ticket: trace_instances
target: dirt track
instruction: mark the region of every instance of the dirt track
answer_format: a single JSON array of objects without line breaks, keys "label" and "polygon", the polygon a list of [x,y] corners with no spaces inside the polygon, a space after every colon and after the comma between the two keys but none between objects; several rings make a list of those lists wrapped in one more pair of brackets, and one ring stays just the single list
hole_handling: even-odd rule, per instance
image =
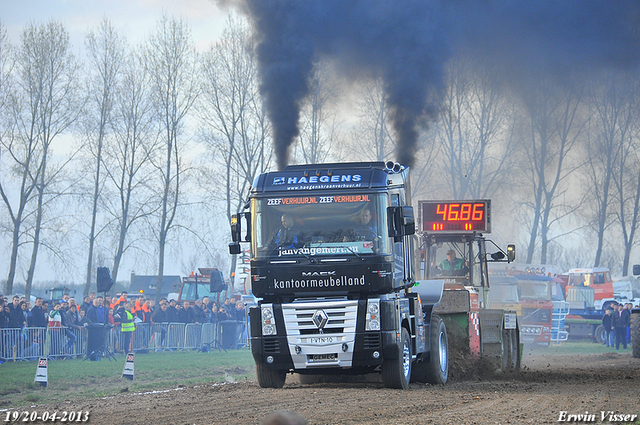
[{"label": "dirt track", "polygon": [[471,371],[465,376],[452,379],[444,387],[414,384],[406,391],[386,389],[379,382],[359,383],[300,385],[294,375],[289,375],[284,389],[261,389],[254,381],[180,388],[165,392],[146,394],[125,393],[106,399],[65,403],[53,406],[37,406],[37,410],[89,410],[91,424],[135,424],[147,422],[154,424],[257,424],[269,413],[275,410],[288,410],[300,414],[311,424],[530,424],[558,423],[562,410],[572,415],[589,413],[595,415],[595,421],[581,423],[601,423],[600,411],[614,411],[618,414],[640,414],[640,359],[632,358],[628,350],[599,355],[555,356],[526,352],[523,359],[523,370],[516,376],[492,376],[480,371]]}]

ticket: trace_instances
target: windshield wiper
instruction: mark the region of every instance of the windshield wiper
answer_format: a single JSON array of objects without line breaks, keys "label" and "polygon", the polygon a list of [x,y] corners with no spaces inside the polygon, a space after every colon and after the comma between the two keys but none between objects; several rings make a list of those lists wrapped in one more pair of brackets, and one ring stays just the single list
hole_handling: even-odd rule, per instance
[{"label": "windshield wiper", "polygon": [[362,259],[363,257],[357,253],[357,251],[352,248],[354,247],[345,246],[343,247],[348,249],[348,250],[359,258]]}]

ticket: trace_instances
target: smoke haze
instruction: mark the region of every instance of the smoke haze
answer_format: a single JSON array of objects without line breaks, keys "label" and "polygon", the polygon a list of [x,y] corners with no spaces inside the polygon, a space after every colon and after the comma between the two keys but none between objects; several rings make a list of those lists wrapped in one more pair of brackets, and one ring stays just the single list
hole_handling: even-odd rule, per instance
[{"label": "smoke haze", "polygon": [[221,6],[232,5],[248,17],[258,36],[257,54],[260,65],[260,87],[272,126],[278,169],[286,167],[291,145],[299,134],[298,122],[301,106],[309,92],[309,78],[317,60],[330,59],[347,77],[382,78],[397,145],[397,160],[408,167],[414,165],[419,132],[437,115],[446,61],[457,55],[465,55],[498,71],[504,77],[516,83],[522,75],[561,74],[601,67],[637,67],[639,60],[640,1],[537,0],[532,2],[476,0],[437,0],[217,0]]}]

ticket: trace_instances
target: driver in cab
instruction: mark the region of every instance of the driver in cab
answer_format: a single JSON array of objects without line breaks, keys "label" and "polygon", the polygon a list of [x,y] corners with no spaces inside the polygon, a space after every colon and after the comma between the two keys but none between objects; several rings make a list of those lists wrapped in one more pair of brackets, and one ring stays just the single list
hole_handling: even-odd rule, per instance
[{"label": "driver in cab", "polygon": [[286,213],[281,216],[281,227],[275,230],[268,243],[262,250],[273,250],[277,248],[288,249],[298,248],[302,246],[300,231],[295,224],[293,216],[288,213]]},{"label": "driver in cab", "polygon": [[439,266],[440,271],[440,275],[445,276],[464,276],[468,272],[468,268],[465,263],[463,259],[456,257],[456,252],[452,249],[447,250],[447,258],[442,261]]},{"label": "driver in cab", "polygon": [[358,223],[354,229],[344,236],[343,242],[358,241],[375,241],[377,237],[377,229],[372,219],[373,215],[370,207],[367,206],[362,209],[358,217]]}]

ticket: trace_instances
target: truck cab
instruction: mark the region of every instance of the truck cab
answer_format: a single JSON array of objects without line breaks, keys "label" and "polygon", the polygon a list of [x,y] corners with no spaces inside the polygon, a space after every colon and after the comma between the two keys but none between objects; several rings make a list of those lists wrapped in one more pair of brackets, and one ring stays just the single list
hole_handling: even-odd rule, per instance
[{"label": "truck cab", "polygon": [[566,297],[567,301],[571,303],[572,310],[594,310],[603,312],[610,304],[615,304],[613,284],[609,268],[575,268],[568,271],[567,276]]},{"label": "truck cab", "polygon": [[446,328],[441,320],[431,314],[442,293],[442,281],[424,283],[416,293],[411,288],[416,285],[415,226],[409,187],[409,170],[396,163],[367,163],[314,164],[287,166],[283,170],[261,174],[252,185],[246,211],[234,216],[231,222],[233,242],[230,246],[231,254],[241,254],[240,242],[250,243],[250,269],[252,294],[259,298],[258,305],[250,308],[250,339],[260,387],[279,387],[284,385],[287,373],[297,373],[304,377],[315,375],[381,373],[385,386],[406,389],[411,381],[445,383],[448,375]]},{"label": "truck cab", "polygon": [[219,302],[221,292],[227,291],[228,286],[225,282],[222,272],[216,268],[199,268],[197,272],[193,272],[188,276],[182,278],[182,283],[177,300],[179,302],[189,302],[192,307],[196,300],[204,297],[208,297],[212,300]]}]

